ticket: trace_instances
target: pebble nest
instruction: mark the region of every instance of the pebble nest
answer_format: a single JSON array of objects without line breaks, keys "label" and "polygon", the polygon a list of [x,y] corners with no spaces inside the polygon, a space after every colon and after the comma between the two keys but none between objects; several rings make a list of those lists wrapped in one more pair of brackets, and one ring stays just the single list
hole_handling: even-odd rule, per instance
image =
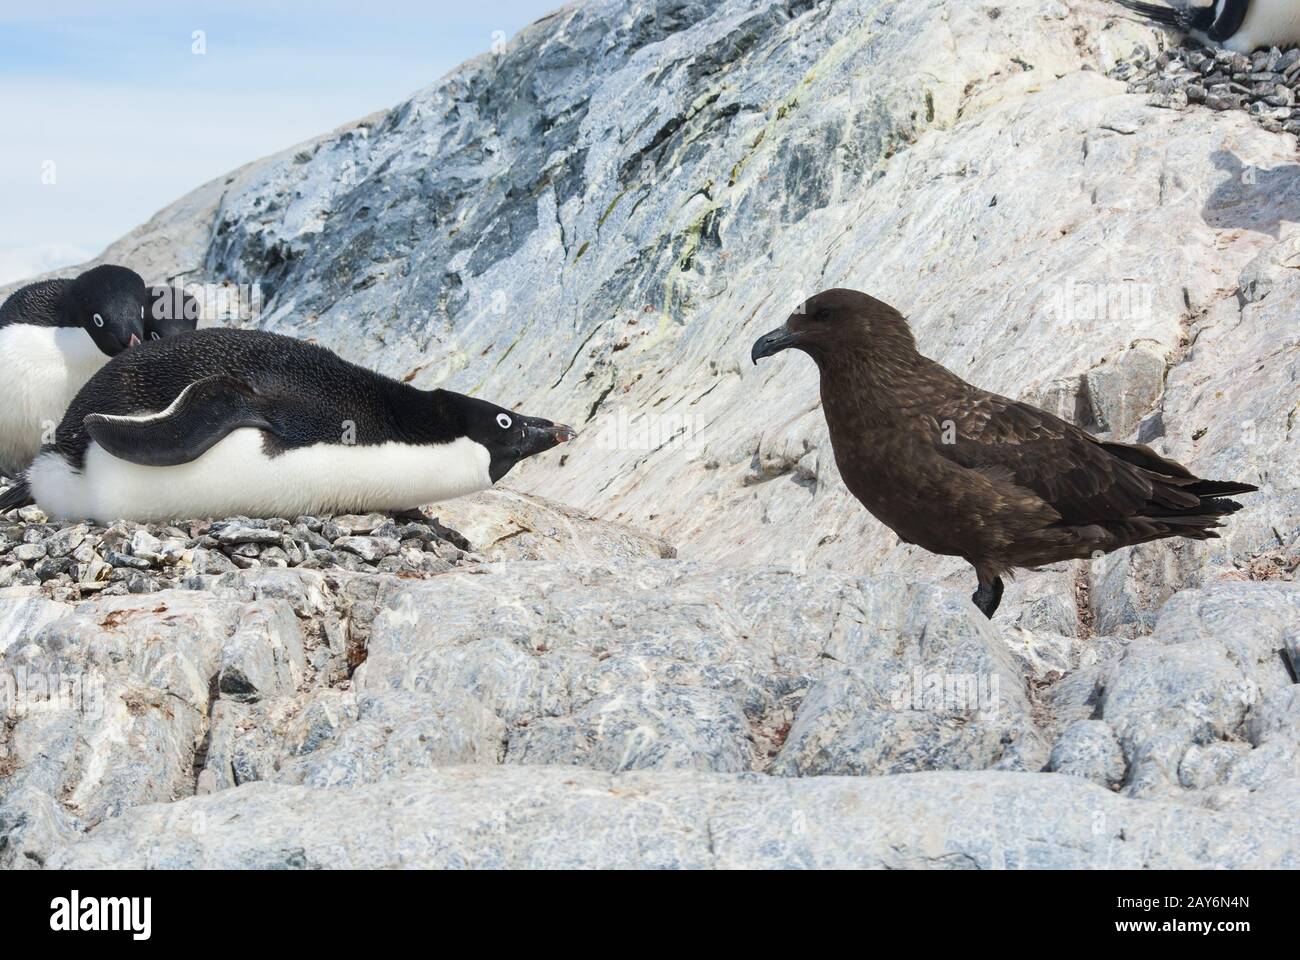
[{"label": "pebble nest", "polygon": [[[28,506],[0,515],[0,587],[39,586],[52,600],[77,601],[90,596],[149,593],[173,587],[201,588],[204,577],[257,567],[294,567],[426,577],[446,572],[458,564],[482,560],[459,533],[420,513],[395,516],[376,513],[319,518],[263,519],[236,517],[218,520],[178,520],[167,523],[147,524],[121,521],[108,525],[51,522],[37,506]],[[0,493],[13,482],[0,477]]]},{"label": "pebble nest", "polygon": [[1300,47],[1284,50],[1274,48],[1249,55],[1206,47],[1189,38],[1182,45],[1153,54],[1145,45],[1139,45],[1128,58],[1117,63],[1108,73],[1111,78],[1128,81],[1128,92],[1149,94],[1149,104],[1172,109],[1184,109],[1190,104],[1201,104],[1215,110],[1244,110],[1270,131],[1300,135]]}]

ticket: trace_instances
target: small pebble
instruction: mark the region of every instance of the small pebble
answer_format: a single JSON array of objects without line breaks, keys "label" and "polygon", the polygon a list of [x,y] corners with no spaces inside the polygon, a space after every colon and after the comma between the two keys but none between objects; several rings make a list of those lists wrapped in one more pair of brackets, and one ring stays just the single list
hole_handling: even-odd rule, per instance
[{"label": "small pebble", "polygon": [[213,524],[212,532],[219,544],[279,544],[281,538],[279,533],[264,526],[259,527],[249,523],[236,523],[232,522],[228,525],[220,524]]},{"label": "small pebble", "polygon": [[151,565],[148,560],[125,554],[115,550],[108,550],[105,555],[105,560],[115,568],[133,568],[139,570],[149,569]]},{"label": "small pebble", "polygon": [[13,550],[11,555],[17,560],[24,563],[29,563],[45,558],[47,554],[47,549],[44,544],[38,543],[24,543]]}]

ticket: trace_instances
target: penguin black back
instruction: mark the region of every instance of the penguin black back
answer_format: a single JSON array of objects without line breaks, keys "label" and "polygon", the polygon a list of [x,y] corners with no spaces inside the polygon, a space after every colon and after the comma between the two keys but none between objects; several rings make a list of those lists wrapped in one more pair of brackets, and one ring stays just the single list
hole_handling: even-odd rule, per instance
[{"label": "penguin black back", "polygon": [[88,415],[132,416],[164,410],[191,384],[217,375],[237,378],[278,408],[278,424],[283,431],[280,442],[287,446],[337,442],[346,430],[357,445],[373,445],[395,440],[417,443],[451,442],[463,425],[454,408],[428,404],[425,392],[349,362],[319,345],[267,332],[212,328],[147,343],[114,359],[77,395],[56,435],[55,446],[79,466],[89,438],[83,422]]},{"label": "penguin black back", "polygon": [[0,328],[13,324],[24,324],[43,327],[74,325],[65,316],[62,307],[64,295],[73,280],[65,278],[41,281],[25,285],[14,292],[0,304]]}]

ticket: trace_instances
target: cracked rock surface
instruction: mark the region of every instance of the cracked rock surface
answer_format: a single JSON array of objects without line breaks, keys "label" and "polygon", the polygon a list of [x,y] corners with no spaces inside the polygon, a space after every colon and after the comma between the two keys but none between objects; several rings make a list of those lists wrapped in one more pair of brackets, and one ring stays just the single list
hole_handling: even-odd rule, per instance
[{"label": "cracked rock surface", "polygon": [[[1300,842],[1289,811],[1300,795],[1295,635],[1300,635],[1300,591],[1291,584],[1228,584],[1182,594],[1166,606],[1155,632],[1046,686],[1022,668],[1021,654],[960,595],[931,585],[766,567],[733,568],[624,556],[597,563],[521,561],[475,564],[425,580],[338,571],[266,569],[228,573],[203,589],[97,599],[70,607],[35,595],[0,598],[0,611],[25,634],[5,652],[6,670],[26,686],[0,740],[0,848],[6,865],[518,865],[711,863],[698,835],[717,816],[742,833],[732,865],[817,864],[1300,866]],[[972,811],[1020,810],[1017,823],[962,821],[952,809],[930,822],[923,850],[912,851],[899,809],[803,821],[821,803],[950,807],[955,792]],[[281,821],[288,809],[308,810],[325,822],[302,849],[303,827]],[[1069,840],[1081,817],[1107,829],[1082,846]],[[773,802],[785,812],[745,822],[745,810]],[[640,804],[618,800],[642,795],[665,819],[645,821]],[[407,818],[415,794],[446,791],[415,804],[418,840]],[[835,854],[840,833],[862,834]],[[604,823],[629,817],[626,836]],[[501,793],[485,813],[482,793]],[[372,817],[347,811],[373,803]]]},{"label": "cracked rock surface", "polygon": [[929,773],[884,778],[821,777],[795,781],[687,772],[668,777],[637,773],[616,776],[584,768],[450,767],[351,791],[325,791],[268,784],[172,805],[144,808],[52,858],[51,866],[74,868],[304,868],[334,866],[357,868],[942,868],[946,869],[1185,868],[1212,862],[1228,867],[1295,866],[1294,856],[1280,858],[1271,838],[1276,827],[1260,817],[1186,810],[1170,804],[1133,805],[1081,780],[1040,775]]},{"label": "cracked rock surface", "polygon": [[[7,866],[1299,866],[1300,487],[1297,447],[1300,166],[1287,124],[1143,83],[1122,60],[1168,41],[1103,0],[592,0],[566,7],[390,110],[240,169],[182,199],[104,252],[148,278],[261,284],[266,310],[248,323],[308,338],[414,384],[471,392],[579,427],[580,439],[511,472],[508,490],[430,508],[425,518],[328,518],[81,530],[27,513],[0,523],[0,682],[30,684],[0,725],[0,864]],[[1040,404],[1107,438],[1144,441],[1202,474],[1260,485],[1216,542],[1164,542],[1017,575],[993,624],[971,607],[969,568],[899,543],[845,492],[831,455],[812,366],[797,355],[750,367],[748,346],[812,291],[834,286],[863,288],[907,313],[923,350],[976,384]],[[80,692],[41,695],[65,674]]]}]

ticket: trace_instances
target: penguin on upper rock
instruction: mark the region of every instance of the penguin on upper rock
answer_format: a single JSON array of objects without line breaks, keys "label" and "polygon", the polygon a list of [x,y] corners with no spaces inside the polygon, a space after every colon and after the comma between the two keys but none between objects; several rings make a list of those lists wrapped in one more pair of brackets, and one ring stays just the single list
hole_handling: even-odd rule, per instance
[{"label": "penguin on upper rock", "polygon": [[1130,0],[1114,0],[1120,5],[1150,20],[1186,33],[1205,44],[1223,47],[1230,51],[1247,54],[1262,47],[1286,47],[1300,43],[1300,0],[1185,0],[1168,5]]},{"label": "penguin on upper rock", "polygon": [[491,487],[519,462],[575,437],[571,428],[443,389],[422,390],[347,362],[321,346],[263,331],[208,328],[132,348],[110,361],[76,396],[51,443],[42,448],[19,485],[0,497],[0,512],[34,502],[53,518],[140,521],[227,516],[286,517],[379,510],[402,511]]}]

